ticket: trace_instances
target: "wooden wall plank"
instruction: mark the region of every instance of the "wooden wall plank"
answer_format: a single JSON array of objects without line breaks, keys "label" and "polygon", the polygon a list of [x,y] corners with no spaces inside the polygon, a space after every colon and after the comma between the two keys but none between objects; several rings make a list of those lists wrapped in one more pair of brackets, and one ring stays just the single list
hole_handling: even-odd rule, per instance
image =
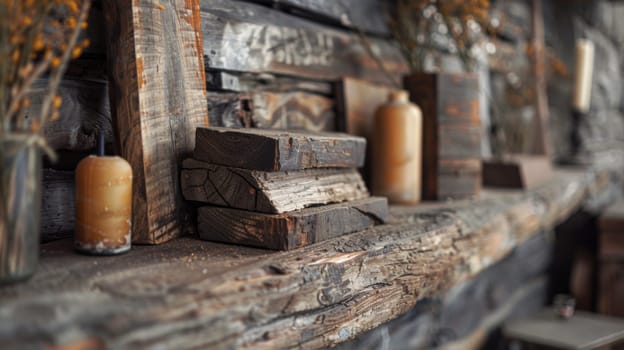
[{"label": "wooden wall plank", "polygon": [[[342,76],[362,77],[371,80],[388,82],[375,61],[366,51],[357,35],[349,32],[333,29],[280,12],[263,6],[234,0],[201,0],[201,19],[204,37],[204,50],[207,68],[260,73],[265,72],[279,73],[314,79],[335,80]],[[407,65],[398,48],[386,40],[370,38],[372,49],[380,55],[388,71],[396,75],[407,72]]]},{"label": "wooden wall plank", "polygon": [[380,36],[390,36],[391,34],[388,24],[389,16],[389,1],[383,0],[249,0],[251,1],[270,5],[289,12],[293,14],[334,25],[350,27],[352,25],[368,33]]},{"label": "wooden wall plank", "polygon": [[335,105],[334,99],[314,94],[300,92],[280,93],[263,92],[241,93],[230,93],[208,92],[208,108],[211,120],[211,125],[215,126],[238,127],[254,127],[272,129],[302,129],[312,131],[333,131],[335,127],[336,113],[334,109]]},{"label": "wooden wall plank", "polygon": [[103,2],[107,25],[111,106],[121,155],[131,163],[134,173],[133,204],[133,242],[138,243],[161,243],[181,234],[185,214],[179,186],[179,168],[181,161],[189,155],[194,147],[195,127],[208,125],[202,41],[198,0],[162,0],[158,1],[136,0],[131,3],[123,0]]}]

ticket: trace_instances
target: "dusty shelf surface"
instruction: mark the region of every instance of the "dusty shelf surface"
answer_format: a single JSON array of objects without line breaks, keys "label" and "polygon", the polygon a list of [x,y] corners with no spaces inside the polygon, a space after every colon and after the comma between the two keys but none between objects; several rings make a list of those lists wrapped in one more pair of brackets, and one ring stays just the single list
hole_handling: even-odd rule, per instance
[{"label": "dusty shelf surface", "polygon": [[92,257],[75,254],[69,239],[43,245],[39,268],[32,280],[12,286],[0,287],[0,342],[3,348],[23,348],[49,345],[122,348],[230,348],[323,347],[350,339],[406,312],[420,299],[443,293],[456,284],[473,276],[503,258],[518,245],[544,229],[549,229],[588,203],[609,195],[614,185],[613,166],[599,169],[558,169],[552,181],[532,191],[485,191],[474,200],[425,204],[415,207],[392,207],[389,224],[288,252],[278,252],[206,242],[185,237],[159,246],[134,246],[129,254],[116,257]]}]

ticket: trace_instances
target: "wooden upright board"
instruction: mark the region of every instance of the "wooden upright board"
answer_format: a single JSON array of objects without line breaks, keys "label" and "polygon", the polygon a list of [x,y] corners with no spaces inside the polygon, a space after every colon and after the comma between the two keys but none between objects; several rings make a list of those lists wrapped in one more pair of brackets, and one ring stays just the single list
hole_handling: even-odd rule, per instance
[{"label": "wooden upright board", "polygon": [[266,171],[286,171],[316,168],[348,168],[361,167],[364,163],[366,142],[364,138],[337,133],[318,133],[299,131],[289,131],[250,129],[214,128],[197,128],[197,144],[194,154],[195,159],[216,164],[246,169]]},{"label": "wooden upright board", "polygon": [[151,244],[161,243],[181,234],[186,215],[179,186],[179,165],[193,150],[196,127],[208,125],[201,25],[200,21],[199,0],[107,0],[102,2],[107,23],[109,80],[111,107],[119,152],[131,163],[134,174],[133,197],[133,242]]}]

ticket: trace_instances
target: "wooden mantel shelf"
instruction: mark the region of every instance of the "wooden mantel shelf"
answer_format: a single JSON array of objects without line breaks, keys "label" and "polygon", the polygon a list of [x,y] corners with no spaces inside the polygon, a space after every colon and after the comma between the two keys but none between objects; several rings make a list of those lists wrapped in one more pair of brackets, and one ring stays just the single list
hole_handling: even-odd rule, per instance
[{"label": "wooden mantel shelf", "polygon": [[0,288],[0,342],[3,348],[49,345],[120,348],[138,348],[156,346],[160,348],[232,348],[321,347],[347,340],[401,315],[423,298],[440,294],[506,256],[514,247],[543,229],[547,229],[564,219],[593,197],[610,190],[612,170],[560,170],[551,183],[530,192],[486,192],[476,200],[421,205],[417,207],[392,207],[390,224],[290,252],[276,252],[204,242],[190,238],[182,238],[160,246],[135,246],[129,254],[116,257],[93,257],[77,255],[72,250],[70,241],[59,241],[44,245],[39,269],[36,275],[26,283]]}]

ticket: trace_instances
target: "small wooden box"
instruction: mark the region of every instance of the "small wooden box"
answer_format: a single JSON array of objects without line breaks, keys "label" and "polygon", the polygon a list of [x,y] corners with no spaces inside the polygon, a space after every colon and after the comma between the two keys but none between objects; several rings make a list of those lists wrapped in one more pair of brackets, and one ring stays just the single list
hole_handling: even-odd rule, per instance
[{"label": "small wooden box", "polygon": [[624,317],[624,202],[619,202],[606,209],[599,219],[600,236],[599,243],[599,255],[600,285],[598,306],[601,313],[614,316]]},{"label": "small wooden box", "polygon": [[409,91],[411,101],[418,105],[423,113],[423,198],[428,200],[471,197],[479,193],[481,188],[481,133],[479,111],[479,84],[476,76],[471,74],[429,73],[421,73],[408,76],[404,81],[405,88]]}]

